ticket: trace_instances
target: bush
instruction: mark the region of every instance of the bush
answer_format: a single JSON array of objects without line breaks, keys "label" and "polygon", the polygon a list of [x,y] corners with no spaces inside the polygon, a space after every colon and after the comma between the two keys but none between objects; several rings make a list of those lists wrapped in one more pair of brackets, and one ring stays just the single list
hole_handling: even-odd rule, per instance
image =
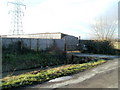
[{"label": "bush", "polygon": [[113,44],[109,41],[91,41],[93,40],[84,42],[85,45],[87,45],[87,53],[101,54],[115,54],[115,50]]}]

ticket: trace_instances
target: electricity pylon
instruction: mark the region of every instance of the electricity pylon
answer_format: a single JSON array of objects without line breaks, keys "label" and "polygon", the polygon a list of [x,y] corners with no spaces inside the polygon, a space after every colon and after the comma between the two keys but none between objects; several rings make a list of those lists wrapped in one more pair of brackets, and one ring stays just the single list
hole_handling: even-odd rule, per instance
[{"label": "electricity pylon", "polygon": [[10,9],[8,13],[11,15],[11,24],[10,33],[13,35],[17,35],[24,34],[23,31],[22,18],[24,15],[23,6],[25,10],[26,9],[26,5],[21,2],[24,0],[15,0],[11,2],[6,3],[8,4],[6,5],[12,5],[13,7],[11,11]]}]

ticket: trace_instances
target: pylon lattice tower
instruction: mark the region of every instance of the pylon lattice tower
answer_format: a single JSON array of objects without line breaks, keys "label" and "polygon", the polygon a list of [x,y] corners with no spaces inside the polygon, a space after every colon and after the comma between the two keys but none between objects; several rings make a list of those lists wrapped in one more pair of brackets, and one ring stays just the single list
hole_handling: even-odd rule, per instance
[{"label": "pylon lattice tower", "polygon": [[11,15],[11,23],[10,34],[17,35],[24,34],[23,31],[22,18],[24,16],[24,12],[22,7],[24,7],[24,9],[26,9],[26,5],[21,2],[24,0],[15,0],[11,2],[6,3],[9,5],[12,5],[13,7],[11,11],[10,9],[8,13]]}]

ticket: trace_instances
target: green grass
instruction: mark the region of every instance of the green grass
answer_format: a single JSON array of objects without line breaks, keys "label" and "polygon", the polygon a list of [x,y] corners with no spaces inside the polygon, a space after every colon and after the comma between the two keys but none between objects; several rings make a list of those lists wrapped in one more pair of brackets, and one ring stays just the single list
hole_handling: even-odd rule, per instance
[{"label": "green grass", "polygon": [[37,71],[36,70],[36,74],[34,70],[34,72],[30,72],[25,74],[23,74],[16,76],[6,77],[2,79],[2,84],[0,86],[2,86],[2,89],[6,89],[18,87],[23,86],[35,84],[44,82],[58,77],[63,76],[64,76],[76,73],[82,71],[83,71],[90,68],[106,62],[105,60],[98,60],[98,61],[86,63],[80,64],[73,64],[65,65],[55,68],[45,70]]}]

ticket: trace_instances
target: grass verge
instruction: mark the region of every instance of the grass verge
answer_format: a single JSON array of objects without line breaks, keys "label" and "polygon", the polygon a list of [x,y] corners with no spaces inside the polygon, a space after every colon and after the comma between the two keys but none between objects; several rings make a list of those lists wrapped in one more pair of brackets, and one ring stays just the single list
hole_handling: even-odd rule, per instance
[{"label": "grass verge", "polygon": [[2,79],[2,84],[0,84],[0,85],[2,88],[3,89],[7,89],[23,86],[30,85],[44,82],[58,77],[63,76],[64,76],[76,73],[82,71],[83,71],[90,68],[95,66],[106,62],[105,60],[100,60],[96,61],[87,63],[79,64],[74,64],[66,65],[55,68],[44,70],[35,71],[24,74],[23,74],[16,76],[7,77]]}]

